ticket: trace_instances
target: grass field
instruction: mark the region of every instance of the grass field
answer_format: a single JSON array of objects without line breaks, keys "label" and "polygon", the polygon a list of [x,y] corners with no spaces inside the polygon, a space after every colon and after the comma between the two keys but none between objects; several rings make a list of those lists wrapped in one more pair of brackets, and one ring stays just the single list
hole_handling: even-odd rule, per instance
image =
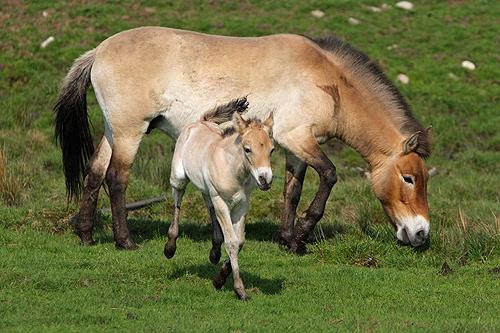
[{"label": "grass field", "polygon": [[[415,8],[409,12],[393,7],[374,13],[369,7],[382,5],[375,1],[299,1],[277,2],[168,1],[160,6],[153,1],[71,1],[64,4],[54,1],[20,2],[3,1],[0,15],[0,331],[212,331],[216,332],[309,331],[500,331],[500,172],[500,57],[498,53],[500,4],[490,1],[415,1]],[[397,84],[409,101],[418,119],[425,125],[433,125],[434,151],[427,164],[439,172],[428,181],[431,212],[431,243],[424,251],[399,245],[383,211],[362,174],[367,165],[355,151],[335,141],[326,147],[339,172],[339,181],[333,190],[325,215],[315,232],[316,242],[308,246],[309,255],[294,257],[279,248],[275,240],[281,210],[284,160],[280,150],[274,157],[275,182],[270,192],[255,192],[247,230],[248,241],[239,259],[243,279],[252,299],[246,303],[235,300],[231,278],[219,293],[210,285],[217,268],[208,263],[210,244],[208,219],[201,196],[191,187],[185,197],[177,255],[169,262],[162,256],[164,238],[171,216],[171,196],[166,204],[158,204],[129,214],[129,224],[140,249],[133,252],[116,251],[114,245],[109,212],[100,212],[95,247],[82,247],[72,232],[71,217],[78,209],[76,204],[67,205],[60,152],[53,140],[52,108],[60,82],[74,59],[107,37],[122,30],[143,25],[162,25],[219,34],[248,36],[287,32],[319,36],[335,33],[372,56],[393,81],[400,72],[411,77],[408,85]],[[132,173],[127,200],[134,201],[167,193],[172,140],[156,132],[144,140]],[[90,89],[89,104],[97,141],[103,131],[101,113]],[[308,171],[301,205],[303,209],[315,193],[318,182],[315,174]],[[462,60],[472,60],[478,67],[472,72],[461,67]],[[39,44],[51,35],[56,40],[44,49]],[[109,199],[102,193],[98,207],[109,207]],[[326,15],[319,19],[310,14],[320,8]],[[359,25],[348,24],[349,16],[361,20]]]}]

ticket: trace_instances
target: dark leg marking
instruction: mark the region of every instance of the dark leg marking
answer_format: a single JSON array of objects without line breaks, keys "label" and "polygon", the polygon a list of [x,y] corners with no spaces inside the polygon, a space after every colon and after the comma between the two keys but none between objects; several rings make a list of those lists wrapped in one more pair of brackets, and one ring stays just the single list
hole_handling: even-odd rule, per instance
[{"label": "dark leg marking", "polygon": [[209,254],[209,259],[212,264],[216,264],[220,261],[221,253],[221,246],[224,240],[222,230],[216,216],[215,211],[213,205],[209,196],[204,194],[203,196],[208,210],[211,222],[212,234],[212,247]]},{"label": "dark leg marking", "polygon": [[114,237],[117,248],[130,250],[138,247],[130,238],[130,234],[127,223],[127,210],[125,206],[125,193],[128,183],[128,177],[129,167],[120,166],[115,163],[112,158],[111,164],[106,175],[106,180],[109,188],[112,214],[113,228]]},{"label": "dark leg marking", "polygon": [[301,195],[303,183],[307,167],[307,164],[299,159],[291,153],[286,153],[286,180],[283,191],[284,201],[284,209],[282,217],[282,224],[280,232],[280,243],[287,246],[293,238],[293,233],[294,223],[296,215],[296,211]]},{"label": "dark leg marking", "polygon": [[214,279],[213,282],[214,287],[218,290],[222,288],[224,285],[226,281],[228,276],[231,274],[232,270],[230,261],[228,258],[223,264],[221,269]]},{"label": "dark leg marking", "polygon": [[85,178],[83,194],[81,200],[80,211],[78,215],[78,223],[76,227],[76,231],[80,238],[83,245],[94,245],[95,243],[92,237],[93,226],[95,218],[96,209],[99,190],[103,180],[102,176],[90,171]]},{"label": "dark leg marking", "polygon": [[176,251],[176,241],[178,237],[179,231],[179,227],[180,211],[182,199],[185,189],[186,188],[173,188],[174,204],[174,213],[173,220],[169,228],[168,233],[168,239],[165,245],[164,250],[164,255],[169,259],[173,257]]},{"label": "dark leg marking", "polygon": [[299,219],[294,229],[295,236],[289,245],[291,251],[298,254],[305,253],[305,242],[317,223],[322,217],[324,213],[325,206],[331,191],[337,180],[336,170],[333,164],[317,145],[313,156],[307,163],[312,167],[313,167],[320,177],[320,182],[318,190],[313,200],[308,208]]}]

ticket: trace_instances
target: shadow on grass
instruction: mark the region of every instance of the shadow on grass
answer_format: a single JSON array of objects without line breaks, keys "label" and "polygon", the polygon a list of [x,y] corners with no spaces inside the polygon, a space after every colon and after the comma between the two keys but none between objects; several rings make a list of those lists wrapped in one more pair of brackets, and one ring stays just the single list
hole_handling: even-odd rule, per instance
[{"label": "shadow on grass", "polygon": [[[166,237],[170,223],[165,221],[144,219],[130,218],[128,221],[128,226],[134,240],[139,243],[160,237]],[[269,220],[260,220],[246,224],[246,239],[251,240],[273,242],[277,242],[279,226],[278,224]],[[207,223],[185,222],[181,222],[179,226],[179,236],[183,237],[196,241],[207,241],[211,240],[211,226]],[[110,218],[104,218],[101,216],[95,227],[95,240],[102,243],[114,241],[110,228]],[[321,237],[317,237],[323,240],[333,238],[346,231],[341,225],[321,225]],[[313,242],[318,239],[312,237],[309,241]]]},{"label": "shadow on grass", "polygon": [[[239,271],[247,290],[253,293],[258,293],[260,292],[267,295],[273,295],[281,293],[283,285],[284,279],[280,278],[274,279],[270,279],[262,278],[257,275],[243,271]],[[207,263],[205,264],[193,265],[181,267],[177,269],[167,276],[170,279],[176,279],[181,278],[187,274],[195,275],[202,279],[204,279],[212,281],[215,276],[221,268],[221,264],[215,265]],[[231,275],[226,281],[224,288],[231,290],[233,289],[233,280]]]}]

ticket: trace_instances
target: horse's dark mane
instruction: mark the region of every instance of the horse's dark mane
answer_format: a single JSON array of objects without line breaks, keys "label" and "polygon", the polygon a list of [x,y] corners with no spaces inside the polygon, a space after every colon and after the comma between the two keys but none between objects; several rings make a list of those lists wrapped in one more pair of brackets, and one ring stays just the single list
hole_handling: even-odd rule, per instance
[{"label": "horse's dark mane", "polygon": [[405,135],[410,135],[416,132],[420,132],[418,139],[419,143],[416,152],[423,158],[429,157],[431,150],[427,132],[423,127],[414,117],[408,104],[396,86],[390,81],[377,64],[370,59],[366,54],[347,43],[333,36],[321,38],[312,38],[305,36],[323,49],[331,52],[340,58],[352,72],[363,76],[368,85],[373,86],[375,91],[384,91],[386,96],[389,96],[389,103],[392,105],[391,112],[396,112],[398,116],[402,116],[400,129]]}]

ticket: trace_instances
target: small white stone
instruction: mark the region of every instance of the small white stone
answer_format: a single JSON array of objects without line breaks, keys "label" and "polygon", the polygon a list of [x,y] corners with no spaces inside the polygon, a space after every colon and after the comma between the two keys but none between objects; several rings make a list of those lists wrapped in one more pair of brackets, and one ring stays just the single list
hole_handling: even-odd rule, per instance
[{"label": "small white stone", "polygon": [[318,9],[311,12],[311,13],[314,17],[319,18],[323,17],[325,14],[324,12]]},{"label": "small white stone", "polygon": [[403,84],[408,84],[410,80],[408,76],[404,74],[398,74],[397,76],[397,80]]},{"label": "small white stone", "polygon": [[52,36],[49,37],[40,44],[41,49],[42,48],[45,48],[50,44],[55,41],[55,38]]},{"label": "small white stone", "polygon": [[388,4],[384,3],[381,5],[381,9],[384,10],[386,10],[390,8],[390,6]]},{"label": "small white stone", "polygon": [[454,80],[458,80],[458,77],[454,74],[450,72],[449,71],[448,76],[449,78]]},{"label": "small white stone", "polygon": [[470,61],[466,60],[464,60],[461,65],[462,65],[462,67],[468,70],[472,70],[471,71],[475,69],[476,67],[474,63]]},{"label": "small white stone", "polygon": [[381,12],[382,10],[381,8],[373,6],[370,6],[369,9],[373,12]]},{"label": "small white stone", "polygon": [[44,10],[42,13],[42,16],[45,18],[47,18],[49,15],[48,11]]},{"label": "small white stone", "polygon": [[360,20],[357,19],[352,17],[349,17],[348,22],[352,25],[356,25],[360,24]]},{"label": "small white stone", "polygon": [[397,49],[399,46],[398,44],[393,44],[389,46],[386,48],[389,50]]},{"label": "small white stone", "polygon": [[412,10],[414,6],[411,2],[407,1],[398,1],[395,6],[402,9],[407,10]]}]

